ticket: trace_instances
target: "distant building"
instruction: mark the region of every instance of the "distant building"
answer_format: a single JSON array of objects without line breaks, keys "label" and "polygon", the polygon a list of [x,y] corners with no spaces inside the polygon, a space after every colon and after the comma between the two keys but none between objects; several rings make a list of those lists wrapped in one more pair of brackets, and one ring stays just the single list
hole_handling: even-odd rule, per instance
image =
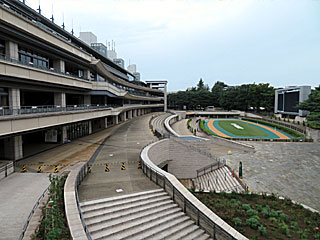
[{"label": "distant building", "polygon": [[128,71],[132,73],[138,72],[136,70],[136,64],[130,64],[127,68]]},{"label": "distant building", "polygon": [[308,111],[300,110],[297,107],[298,104],[308,99],[309,95],[311,92],[311,86],[289,86],[284,88],[276,90],[275,91],[275,113],[277,114],[281,114],[282,117],[289,116],[289,115],[298,116],[302,117],[307,115],[309,113]]},{"label": "distant building", "polygon": [[106,57],[107,57],[107,47],[102,43],[91,43],[91,47],[94,49],[103,56]]},{"label": "distant building", "polygon": [[107,57],[113,61],[113,60],[117,58],[117,54],[115,50],[108,50],[107,53]]},{"label": "distant building", "polygon": [[97,43],[97,36],[95,35],[91,32],[80,32],[80,37],[79,35],[80,40],[81,40],[86,43],[87,43],[90,47],[92,43]]},{"label": "distant building", "polygon": [[119,58],[115,58],[114,60],[113,58],[113,62],[122,67],[123,68],[125,68],[125,63],[123,59]]},{"label": "distant building", "polygon": [[134,72],[133,74],[135,77],[136,81],[140,81],[141,80],[141,76],[139,72]]}]

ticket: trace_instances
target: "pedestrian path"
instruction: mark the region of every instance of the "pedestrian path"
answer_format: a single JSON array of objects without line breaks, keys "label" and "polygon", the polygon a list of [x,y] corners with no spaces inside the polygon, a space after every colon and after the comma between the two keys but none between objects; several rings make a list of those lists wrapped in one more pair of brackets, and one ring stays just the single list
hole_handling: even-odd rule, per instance
[{"label": "pedestrian path", "polygon": [[49,185],[49,181],[48,174],[24,173],[14,173],[6,178],[0,181],[0,240],[17,240],[21,233],[25,223],[33,207],[37,201],[40,196]]}]

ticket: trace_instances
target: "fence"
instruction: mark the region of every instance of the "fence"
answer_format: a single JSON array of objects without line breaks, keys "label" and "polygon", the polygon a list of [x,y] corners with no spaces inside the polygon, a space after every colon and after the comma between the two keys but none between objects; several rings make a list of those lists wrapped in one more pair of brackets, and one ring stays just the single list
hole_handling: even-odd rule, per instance
[{"label": "fence", "polygon": [[[209,217],[207,208],[195,198],[192,194],[188,192],[184,192],[184,190],[187,191],[182,185],[174,176],[170,174],[166,174],[160,169],[153,164],[149,164],[150,160],[145,156],[148,156],[147,152],[152,145],[150,145],[144,148],[143,148],[140,154],[140,158],[143,172],[150,180],[154,182],[161,187],[169,194],[172,199],[198,226],[203,229],[214,239],[247,239],[242,235],[232,228],[218,217],[213,220],[213,216]],[[200,203],[200,208],[198,203]],[[228,230],[227,232],[226,227]]]}]

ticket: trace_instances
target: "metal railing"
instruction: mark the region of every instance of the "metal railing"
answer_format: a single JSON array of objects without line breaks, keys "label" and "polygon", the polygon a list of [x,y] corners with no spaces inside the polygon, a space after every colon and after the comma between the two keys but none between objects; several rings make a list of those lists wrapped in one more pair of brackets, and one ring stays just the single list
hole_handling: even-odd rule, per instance
[{"label": "metal railing", "polygon": [[33,215],[37,208],[40,203],[45,195],[46,195],[51,185],[50,183],[49,185],[40,196],[35,204],[32,209],[28,216],[26,223],[25,223],[21,233],[19,237],[19,240],[22,240],[29,224]]},{"label": "metal railing", "polygon": [[90,81],[90,80],[84,77],[79,77],[79,76],[69,72],[62,72],[57,70],[53,68],[42,67],[35,64],[32,63],[34,62],[27,62],[21,61],[18,59],[12,58],[6,55],[0,54],[0,60],[17,64],[34,68],[53,73],[59,74],[65,76],[71,77],[86,81]]},{"label": "metal railing", "polygon": [[0,167],[0,175],[3,171],[5,175],[4,177],[7,177],[8,175],[8,169],[13,168],[13,171],[12,172],[16,171],[15,170],[15,163],[13,162],[11,162],[9,163],[4,166]]},{"label": "metal railing", "polygon": [[92,240],[90,233],[84,220],[84,219],[80,206],[78,192],[78,187],[81,183],[83,179],[87,176],[88,172],[88,163],[85,163],[81,168],[77,175],[75,183],[75,194],[77,206],[79,213],[82,224],[83,227],[85,232],[88,239],[88,240]]},{"label": "metal railing", "polygon": [[[201,176],[209,172],[213,172],[212,171],[222,167],[225,166],[226,162],[226,160],[224,159],[220,160],[222,159],[217,159],[217,162],[214,163],[206,166],[198,170],[197,171],[197,177]],[[207,171],[208,170],[210,171]]]},{"label": "metal railing", "polygon": [[111,109],[114,107],[120,107],[120,105],[114,106],[116,105],[109,105],[105,104],[101,105],[97,104],[96,105],[86,104],[82,104],[80,105],[68,105],[65,107],[63,107],[59,105],[53,105],[31,106],[22,106],[18,107],[12,106],[0,106],[0,116],[20,115],[33,114],[51,113],[62,112],[77,111],[86,110],[107,109]]},{"label": "metal railing", "polygon": [[159,186],[163,188],[170,196],[175,203],[181,208],[182,208],[184,213],[188,215],[199,227],[203,229],[214,239],[221,239],[237,239],[219,226],[197,207],[176,188],[167,177],[156,169],[151,166],[147,163],[144,160],[141,156],[141,152],[145,149],[143,148],[140,153],[140,158],[143,172],[150,180],[154,182]]}]

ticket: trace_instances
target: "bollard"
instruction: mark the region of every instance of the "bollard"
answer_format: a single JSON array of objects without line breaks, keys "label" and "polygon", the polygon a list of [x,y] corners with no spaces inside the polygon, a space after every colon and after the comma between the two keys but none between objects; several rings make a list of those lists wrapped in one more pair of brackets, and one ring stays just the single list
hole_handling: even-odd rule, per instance
[{"label": "bollard", "polygon": [[109,168],[107,163],[105,166],[105,172],[109,172]]},{"label": "bollard", "polygon": [[42,170],[41,165],[39,165],[37,173],[42,173]]},{"label": "bollard", "polygon": [[123,161],[121,168],[121,170],[126,170],[125,165],[125,163]]},{"label": "bollard", "polygon": [[54,173],[58,173],[59,171],[57,166],[55,166],[55,168]]}]

